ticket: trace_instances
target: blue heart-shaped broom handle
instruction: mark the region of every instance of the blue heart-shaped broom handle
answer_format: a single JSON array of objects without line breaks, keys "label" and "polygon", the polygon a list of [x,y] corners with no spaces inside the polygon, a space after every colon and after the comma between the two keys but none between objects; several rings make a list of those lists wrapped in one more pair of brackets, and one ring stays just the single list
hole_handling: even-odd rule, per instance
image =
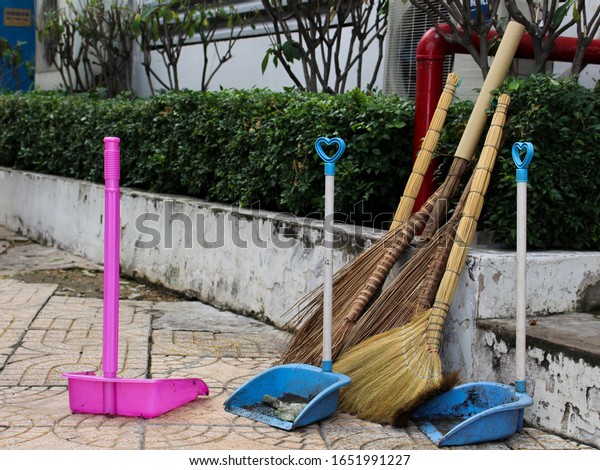
[{"label": "blue heart-shaped broom handle", "polygon": [[[520,393],[526,393],[526,290],[526,272],[527,216],[527,197],[528,167],[533,157],[534,149],[533,144],[529,142],[516,142],[512,148],[512,157],[516,166],[517,194],[516,261],[516,358],[516,369],[515,390]],[[520,155],[525,152],[524,158]]]},{"label": "blue heart-shaped broom handle", "polygon": [[[315,142],[315,148],[318,155],[325,163],[325,169],[324,171],[326,176],[335,176],[335,163],[343,154],[346,148],[344,140],[338,137],[333,138],[319,137]],[[337,145],[337,149],[333,156],[329,156],[325,151],[323,147]]]},{"label": "blue heart-shaped broom handle", "polygon": [[[332,372],[332,307],[333,285],[333,245],[334,241],[333,230],[335,162],[339,159],[345,150],[346,146],[345,142],[340,138],[333,138],[319,137],[315,143],[315,148],[318,155],[325,163],[325,202],[324,225],[324,245],[325,257],[324,261],[323,306],[323,346],[322,369],[325,372]],[[338,147],[333,156],[329,156],[324,150],[324,147],[333,145]]]},{"label": "blue heart-shaped broom handle", "polygon": [[[528,178],[528,168],[530,164],[533,157],[534,152],[534,148],[532,143],[528,142],[516,142],[512,148],[512,157],[515,164],[517,168],[516,177],[518,182],[527,182]],[[521,157],[521,153],[525,150],[525,155],[523,159]]]}]

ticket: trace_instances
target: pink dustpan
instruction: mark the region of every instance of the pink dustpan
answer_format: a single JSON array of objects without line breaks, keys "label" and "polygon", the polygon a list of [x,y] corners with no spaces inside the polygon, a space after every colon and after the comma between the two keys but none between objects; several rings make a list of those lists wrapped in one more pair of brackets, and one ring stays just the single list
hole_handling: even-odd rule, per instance
[{"label": "pink dustpan", "polygon": [[62,375],[68,379],[69,398],[71,410],[76,413],[104,414],[153,418],[193,400],[200,395],[208,395],[209,391],[205,383],[197,378],[153,379],[137,379],[117,378],[118,360],[119,291],[120,203],[119,179],[120,175],[120,161],[119,138],[113,137],[104,138],[105,185],[104,296],[102,377],[89,372],[66,373]]}]

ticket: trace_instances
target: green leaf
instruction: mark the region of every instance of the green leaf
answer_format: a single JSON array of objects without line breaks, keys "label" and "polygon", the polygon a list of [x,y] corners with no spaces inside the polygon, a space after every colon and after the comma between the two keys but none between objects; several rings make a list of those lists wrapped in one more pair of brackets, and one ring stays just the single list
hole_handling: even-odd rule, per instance
[{"label": "green leaf", "polygon": [[281,45],[281,49],[286,61],[291,62],[295,60],[299,60],[301,57],[301,53],[299,44],[296,41],[288,40]]},{"label": "green leaf", "polygon": [[158,6],[151,6],[153,7],[148,7],[144,9],[140,17],[141,22],[147,22],[157,11]]},{"label": "green leaf", "polygon": [[142,18],[140,13],[137,13],[134,17],[131,24],[132,30],[137,33],[141,31],[141,26]]},{"label": "green leaf", "polygon": [[581,16],[577,3],[574,3],[573,6],[573,10],[572,15],[575,22],[578,23],[581,21]]},{"label": "green leaf", "polygon": [[271,54],[271,50],[269,49],[263,58],[261,65],[262,74],[264,74],[268,66],[269,59]]},{"label": "green leaf", "polygon": [[511,92],[517,91],[519,89],[521,82],[517,80],[513,80],[515,81],[511,81],[508,85],[508,90]]},{"label": "green leaf", "polygon": [[568,12],[570,8],[573,4],[574,0],[568,0],[567,2],[557,8],[554,12],[552,19],[552,25],[556,28],[558,28],[564,19]]}]

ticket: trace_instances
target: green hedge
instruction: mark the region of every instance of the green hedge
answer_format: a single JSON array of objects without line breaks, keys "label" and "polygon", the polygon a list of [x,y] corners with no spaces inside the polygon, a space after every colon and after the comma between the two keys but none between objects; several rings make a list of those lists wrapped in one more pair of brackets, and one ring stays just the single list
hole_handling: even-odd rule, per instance
[{"label": "green hedge", "polygon": [[492,189],[483,215],[485,227],[495,231],[497,239],[513,245],[515,240],[515,225],[514,221],[516,209],[515,182],[515,169],[511,154],[512,143],[519,141],[529,141],[534,144],[535,152],[529,171],[528,210],[528,243],[533,247],[545,249],[559,248],[600,250],[600,88],[595,91],[583,88],[572,78],[558,81],[548,76],[533,76],[525,80],[508,82],[507,89],[511,94],[510,118],[504,147],[498,163]]},{"label": "green hedge", "polygon": [[[292,91],[281,93],[262,90],[203,92],[188,91],[132,100],[123,97],[107,100],[88,95],[66,96],[56,93],[0,94],[0,165],[102,182],[102,137],[113,134],[122,138],[122,185],[158,192],[188,195],[205,199],[303,215],[323,210],[323,169],[313,147],[316,137],[338,135],[346,140],[348,150],[337,166],[336,183],[336,209],[353,217],[345,221],[379,226],[390,217],[400,197],[410,170],[413,120],[413,103],[397,97],[353,91],[338,95],[315,94]],[[531,248],[600,249],[600,92],[584,89],[571,79],[558,81],[546,76],[532,76],[526,80],[510,81],[505,86],[512,96],[505,141],[488,190],[480,227],[492,231],[500,244],[514,246],[515,228],[515,171],[510,152],[512,142],[531,141],[536,149],[530,173],[528,242]],[[453,104],[442,137],[439,160],[441,169],[447,167],[473,105],[467,101]],[[369,214],[377,215],[388,214],[373,223]]]},{"label": "green hedge", "polygon": [[90,95],[65,96],[61,94],[37,92],[26,94],[0,95],[0,164],[22,169],[102,182],[102,138],[107,135],[120,136],[122,143],[122,185],[157,192],[187,195],[222,202],[305,215],[322,210],[324,187],[322,165],[314,149],[315,139],[320,136],[340,136],[346,141],[347,151],[337,165],[336,182],[336,210],[346,214],[354,214],[352,222],[369,223],[369,213],[393,213],[410,171],[412,136],[413,103],[402,98],[353,91],[338,95],[314,94],[291,91],[283,93],[255,89],[250,91],[184,92],[163,94],[147,99],[99,99]]},{"label": "green hedge", "polygon": [[[547,75],[533,75],[524,80],[508,80],[502,89],[511,95],[504,141],[486,196],[480,227],[493,232],[495,240],[503,245],[514,247],[516,235],[516,193],[515,168],[511,153],[512,144],[523,140],[533,143],[535,151],[529,171],[528,200],[528,244],[531,248],[600,250],[600,88],[590,90],[580,86],[572,77],[559,81]],[[452,106],[439,154],[451,155],[472,107],[472,103],[466,102]],[[445,168],[448,159],[444,159],[439,168]]]}]

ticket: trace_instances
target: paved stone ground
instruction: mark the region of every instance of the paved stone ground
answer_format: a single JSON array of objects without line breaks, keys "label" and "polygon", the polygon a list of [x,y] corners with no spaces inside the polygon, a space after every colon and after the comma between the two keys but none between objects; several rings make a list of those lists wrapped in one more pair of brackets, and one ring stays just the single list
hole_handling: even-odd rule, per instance
[{"label": "paved stone ground", "polygon": [[[401,449],[424,450],[437,448],[413,425],[397,428],[369,423],[341,413],[319,423],[289,432],[226,413],[223,408],[224,400],[241,384],[274,364],[284,343],[285,333],[250,318],[219,310],[199,302],[175,301],[122,300],[120,304],[121,321],[120,340],[120,377],[143,378],[176,377],[200,377],[210,387],[210,396],[201,398],[152,420],[71,413],[66,382],[61,372],[101,371],[102,299],[71,294],[57,284],[26,283],[18,279],[28,272],[53,269],[79,269],[88,271],[101,269],[92,263],[56,249],[35,244],[0,227],[0,449],[199,449],[246,450],[279,449],[390,450]],[[526,426],[523,432],[503,441],[489,443],[466,448],[500,450],[523,449],[591,449],[585,445]]]}]

